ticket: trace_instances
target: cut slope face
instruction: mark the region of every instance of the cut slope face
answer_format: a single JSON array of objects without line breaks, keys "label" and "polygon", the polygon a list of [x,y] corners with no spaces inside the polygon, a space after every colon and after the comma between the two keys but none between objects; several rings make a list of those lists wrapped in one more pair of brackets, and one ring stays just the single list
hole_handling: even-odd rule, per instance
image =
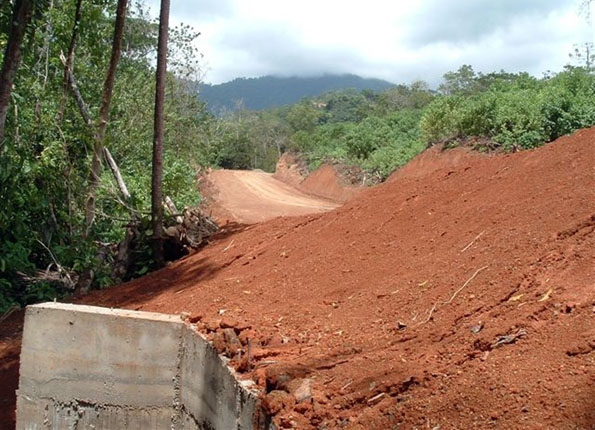
[{"label": "cut slope face", "polygon": [[[135,282],[87,297],[86,302],[171,313],[191,311],[220,350],[251,352],[249,365],[241,364],[269,393],[264,400],[282,428],[316,429],[465,428],[590,429],[595,425],[595,130],[589,128],[539,149],[515,154],[483,157],[460,150],[443,152],[432,149],[385,184],[366,191],[342,207],[329,213],[269,221],[218,241],[201,252]],[[227,327],[238,327],[241,346],[228,344],[222,330]]]},{"label": "cut slope face", "polygon": [[319,197],[333,201],[343,203],[357,195],[363,188],[347,183],[334,166],[328,164],[324,164],[314,171],[309,174],[305,163],[296,155],[289,153],[284,153],[277,163],[275,172],[273,177],[294,187],[310,195]]},{"label": "cut slope face", "polygon": [[264,221],[281,216],[293,216],[330,211],[339,205],[331,201],[311,196],[275,178],[271,174],[258,171],[224,170],[217,170],[210,173],[206,178],[207,185],[202,190],[212,202],[211,207],[213,216],[221,222],[229,221],[248,224]]}]

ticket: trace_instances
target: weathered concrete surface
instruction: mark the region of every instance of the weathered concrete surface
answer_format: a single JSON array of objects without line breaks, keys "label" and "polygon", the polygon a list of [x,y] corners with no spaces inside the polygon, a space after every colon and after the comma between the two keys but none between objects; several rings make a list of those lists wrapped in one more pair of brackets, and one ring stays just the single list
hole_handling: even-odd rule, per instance
[{"label": "weathered concrete surface", "polygon": [[190,328],[186,328],[183,332],[185,349],[182,360],[181,371],[181,401],[187,414],[195,419],[197,427],[186,428],[209,428],[204,423],[210,423],[214,429],[244,429],[253,428],[264,428],[264,416],[258,414],[259,408],[258,399],[241,385],[226,366],[224,359],[220,358],[215,349],[204,338],[196,342],[197,334]]},{"label": "weathered concrete surface", "polygon": [[230,369],[207,341],[176,316],[65,304],[50,303],[27,307],[21,355],[20,385],[17,395],[17,429],[140,429],[177,429],[242,430],[265,428],[264,419],[261,415],[257,393],[247,389],[238,382]]}]

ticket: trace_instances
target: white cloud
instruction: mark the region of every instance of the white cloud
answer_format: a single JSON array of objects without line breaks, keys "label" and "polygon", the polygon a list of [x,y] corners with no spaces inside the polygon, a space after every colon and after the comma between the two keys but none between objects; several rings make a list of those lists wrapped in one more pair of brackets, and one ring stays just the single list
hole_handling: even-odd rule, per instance
[{"label": "white cloud", "polygon": [[[217,83],[243,76],[250,77],[269,74],[302,76],[326,73],[353,73],[368,77],[379,77],[395,82],[408,82],[421,78],[436,85],[444,73],[465,63],[485,72],[496,70],[525,71],[538,75],[547,70],[558,70],[566,63],[573,44],[593,40],[593,30],[578,13],[580,0],[424,0],[416,2],[396,0],[341,1],[337,0],[248,0],[178,0],[172,3],[172,24],[183,22],[192,25],[202,33],[197,44],[205,58],[207,70],[205,81]],[[150,0],[153,9],[157,11],[158,0]]]}]

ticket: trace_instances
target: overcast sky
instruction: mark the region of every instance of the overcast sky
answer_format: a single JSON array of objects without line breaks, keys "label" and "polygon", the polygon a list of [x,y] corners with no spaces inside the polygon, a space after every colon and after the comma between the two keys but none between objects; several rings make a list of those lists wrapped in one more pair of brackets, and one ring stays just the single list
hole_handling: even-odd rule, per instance
[{"label": "overcast sky", "polygon": [[[558,71],[569,62],[568,54],[576,43],[593,42],[593,27],[579,11],[580,0],[365,0],[172,0],[171,24],[188,23],[202,33],[198,40],[198,48],[204,55],[205,82],[220,83],[239,77],[254,77],[266,75],[295,76],[310,76],[328,73],[349,73],[385,79],[395,83],[409,83],[417,79],[427,80],[434,87],[445,72],[456,69],[463,64],[472,64],[477,71],[488,72],[503,69],[510,71],[527,71],[538,76],[548,70]],[[154,14],[158,14],[158,0],[147,0]]]}]

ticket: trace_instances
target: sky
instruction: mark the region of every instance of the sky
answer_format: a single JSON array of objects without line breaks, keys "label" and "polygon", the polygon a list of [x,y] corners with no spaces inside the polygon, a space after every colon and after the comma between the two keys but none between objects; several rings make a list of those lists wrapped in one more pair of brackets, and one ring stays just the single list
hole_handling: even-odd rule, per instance
[{"label": "sky", "polygon": [[[394,83],[408,83],[421,79],[436,87],[445,72],[453,70],[464,64],[471,64],[476,71],[487,73],[503,69],[511,72],[526,71],[539,77],[548,70],[558,71],[570,61],[569,54],[575,45],[594,41],[594,26],[579,7],[583,0],[367,0],[172,0],[170,24],[189,24],[202,34],[195,43],[202,54],[203,80],[208,83],[222,83],[239,77],[278,76],[316,76],[328,73],[352,73],[365,77],[382,78]],[[159,0],[147,0],[154,16],[158,14]]]}]

